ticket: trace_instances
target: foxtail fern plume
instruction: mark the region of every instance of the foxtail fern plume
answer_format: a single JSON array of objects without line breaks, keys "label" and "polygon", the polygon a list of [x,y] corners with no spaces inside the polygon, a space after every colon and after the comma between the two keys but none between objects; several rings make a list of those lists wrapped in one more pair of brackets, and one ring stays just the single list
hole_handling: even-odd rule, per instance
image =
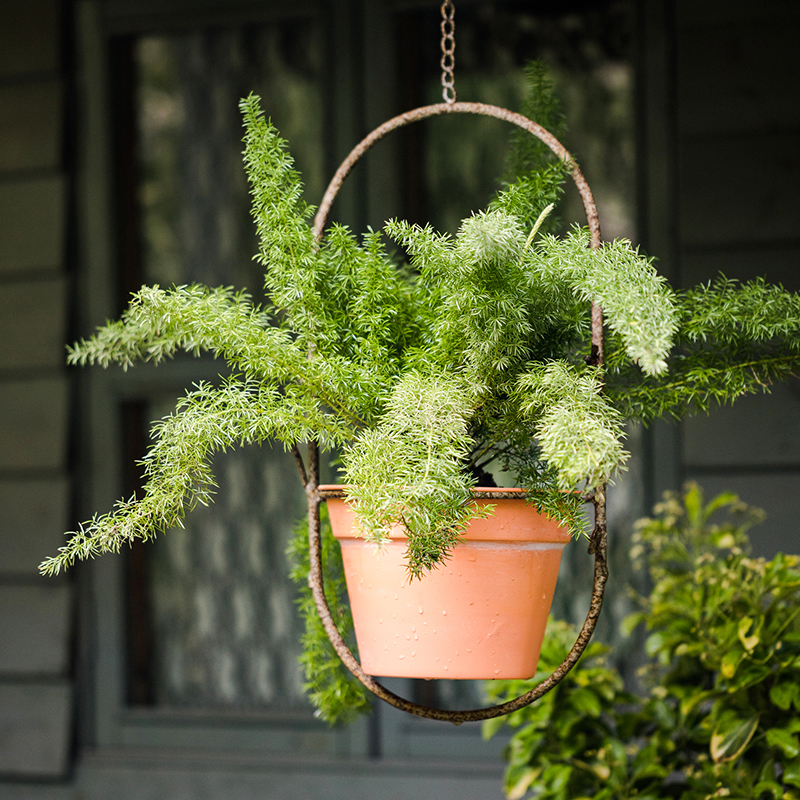
[{"label": "foxtail fern plume", "polygon": [[529,258],[531,273],[541,281],[559,280],[584,302],[597,302],[602,308],[609,326],[624,342],[627,356],[639,365],[647,375],[663,373],[667,368],[666,358],[672,346],[676,327],[673,293],[662,276],[657,274],[650,260],[640,256],[627,240],[616,240],[593,250],[589,248],[590,235],[587,228],[575,228],[563,239],[551,235],[544,237]]},{"label": "foxtail fern plume", "polygon": [[714,405],[722,405],[746,394],[767,391],[775,383],[800,374],[800,295],[786,291],[781,286],[768,284],[762,279],[741,283],[721,276],[717,281],[680,292],[676,296],[676,342],[668,358],[668,372],[644,377],[634,374],[620,353],[621,345],[617,337],[610,336],[607,381],[607,396],[626,418],[648,421],[665,415],[678,419],[689,413],[707,411]]},{"label": "foxtail fern plume", "polygon": [[477,505],[470,500],[471,477],[463,469],[472,442],[468,434],[468,422],[473,412],[474,396],[460,380],[444,374],[425,376],[413,370],[401,378],[388,402],[386,413],[375,428],[365,431],[345,453],[344,462],[349,499],[353,503],[362,533],[368,539],[378,542],[384,541],[393,526],[404,526],[408,539],[408,569],[414,578],[442,563],[459,540],[467,524],[477,514]]},{"label": "foxtail fern plume", "polygon": [[624,434],[621,415],[601,394],[600,369],[589,367],[579,370],[564,361],[553,361],[548,363],[535,365],[519,378],[520,404],[523,412],[535,419],[535,429],[543,457],[556,471],[558,488],[567,492],[577,484],[585,482],[590,486],[598,486],[607,482],[615,470],[621,467],[630,455],[621,447]]}]

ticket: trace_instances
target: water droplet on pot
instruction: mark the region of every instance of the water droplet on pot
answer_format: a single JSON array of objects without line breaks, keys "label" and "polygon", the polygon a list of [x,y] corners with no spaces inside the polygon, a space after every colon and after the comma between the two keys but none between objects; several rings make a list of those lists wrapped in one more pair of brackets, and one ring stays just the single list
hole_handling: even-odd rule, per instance
[{"label": "water droplet on pot", "polygon": [[446,610],[442,610],[442,614],[445,616],[447,615],[447,611]]},{"label": "water droplet on pot", "polygon": [[444,670],[446,671],[448,670],[448,666],[446,665],[444,665]]},{"label": "water droplet on pot", "polygon": [[405,655],[403,654],[399,654],[397,658],[401,660],[404,659]]},{"label": "water droplet on pot", "polygon": [[435,661],[438,662],[439,662],[440,658],[439,660],[439,657],[435,657]]},{"label": "water droplet on pot", "polygon": [[410,634],[406,634],[405,637],[406,640],[410,640],[411,637]]},{"label": "water droplet on pot", "polygon": [[415,633],[414,635],[414,639],[415,641],[418,640],[418,634]]},{"label": "water droplet on pot", "polygon": [[416,653],[416,651],[412,651],[411,654],[412,657],[415,657]]},{"label": "water droplet on pot", "polygon": [[419,614],[423,614],[424,612],[424,610],[422,606],[419,606],[418,611]]},{"label": "water droplet on pot", "polygon": [[495,675],[499,674],[500,670],[498,669],[499,670],[495,670],[494,673]]},{"label": "water droplet on pot", "polygon": [[411,631],[414,632],[416,631],[416,628],[413,624],[411,627]]}]

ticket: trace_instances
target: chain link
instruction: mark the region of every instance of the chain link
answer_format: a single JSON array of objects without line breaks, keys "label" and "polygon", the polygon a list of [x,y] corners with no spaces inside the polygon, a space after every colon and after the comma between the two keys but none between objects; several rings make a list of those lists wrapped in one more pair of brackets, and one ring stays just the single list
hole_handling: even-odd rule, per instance
[{"label": "chain link", "polygon": [[454,35],[455,29],[454,16],[455,10],[452,0],[447,0],[441,4],[442,21],[440,25],[442,35],[441,42],[442,56],[440,60],[440,65],[442,70],[441,83],[443,87],[443,97],[446,103],[451,104],[456,102],[456,92],[454,87],[455,47],[455,40]]}]

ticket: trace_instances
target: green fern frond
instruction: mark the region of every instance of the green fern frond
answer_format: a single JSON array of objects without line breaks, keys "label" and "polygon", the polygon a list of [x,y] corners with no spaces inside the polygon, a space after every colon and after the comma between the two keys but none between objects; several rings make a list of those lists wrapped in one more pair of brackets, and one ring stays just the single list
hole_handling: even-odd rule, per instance
[{"label": "green fern frond", "polygon": [[587,228],[575,228],[563,240],[549,235],[540,240],[530,261],[531,272],[535,275],[545,272],[562,276],[576,296],[586,301],[599,303],[609,326],[624,341],[627,354],[648,375],[662,373],[666,368],[666,358],[672,346],[676,327],[673,295],[664,278],[655,271],[651,260],[639,255],[627,240],[617,240],[594,250],[589,248],[590,235]]},{"label": "green fern frond", "polygon": [[343,459],[349,500],[354,504],[358,523],[365,538],[376,542],[385,541],[393,525],[404,525],[408,536],[408,568],[414,578],[442,563],[460,538],[468,521],[476,516],[477,507],[471,500],[472,479],[463,469],[472,442],[468,433],[468,421],[473,410],[474,396],[458,379],[444,374],[426,376],[414,371],[402,376],[389,400],[385,414],[375,428],[365,431],[345,453]]},{"label": "green fern frond", "polygon": [[[367,690],[350,673],[339,658],[328,637],[318,614],[308,579],[310,560],[308,540],[308,522],[305,518],[296,528],[287,550],[287,556],[291,565],[290,578],[296,584],[299,595],[297,604],[304,626],[301,642],[302,650],[300,661],[306,680],[303,688],[316,710],[315,715],[331,724],[351,722],[361,714],[369,713],[371,706]],[[347,592],[340,548],[331,530],[326,508],[321,506],[320,533],[325,578],[324,583],[325,597],[338,631],[353,653],[358,656],[351,611],[346,601]]]},{"label": "green fern frond", "polygon": [[45,574],[55,574],[75,561],[108,552],[117,552],[135,539],[147,540],[170,528],[181,525],[185,514],[198,504],[209,504],[216,485],[210,466],[212,455],[238,445],[260,443],[276,438],[289,442],[318,437],[329,446],[339,443],[350,433],[314,406],[303,405],[302,398],[287,398],[274,389],[259,383],[230,378],[219,388],[203,383],[181,400],[175,412],[154,425],[152,432],[154,440],[143,462],[146,480],[143,498],[119,501],[112,513],[95,517],[72,534],[68,543],[60,549],[57,555],[46,560],[39,569]]},{"label": "green fern frond", "polygon": [[621,414],[603,397],[600,369],[585,366],[581,371],[566,362],[554,361],[546,364],[533,365],[518,381],[522,409],[535,420],[535,428],[542,455],[557,471],[557,488],[566,491],[583,482],[590,487],[599,486],[607,482],[615,470],[621,469],[630,455],[621,447],[624,436]]}]

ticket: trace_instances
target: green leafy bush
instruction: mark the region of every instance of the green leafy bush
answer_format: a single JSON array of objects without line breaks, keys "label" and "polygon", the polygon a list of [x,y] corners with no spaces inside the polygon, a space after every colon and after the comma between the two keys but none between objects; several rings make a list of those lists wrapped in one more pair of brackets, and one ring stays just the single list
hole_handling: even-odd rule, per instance
[{"label": "green leafy bush", "polygon": [[[651,689],[645,698],[624,692],[619,674],[602,661],[603,647],[592,643],[573,672],[538,704],[484,725],[487,737],[508,723],[515,731],[507,751],[506,792],[510,798],[528,797],[555,800],[647,798],[693,800],[721,797],[755,800],[800,798],[800,558],[781,554],[770,560],[750,557],[747,530],[764,515],[743,505],[734,494],[722,494],[704,505],[700,488],[689,485],[681,497],[672,494],[655,508],[656,517],[639,522],[633,556],[649,570],[654,590],[641,600],[641,610],[625,621],[629,631],[642,624],[649,630],[645,648],[650,659],[641,676]],[[567,626],[560,622],[549,627],[539,671],[547,674],[561,661],[576,636]],[[516,695],[530,686],[528,682],[505,682],[488,686],[494,700]],[[728,518],[716,522],[722,511]]]}]

